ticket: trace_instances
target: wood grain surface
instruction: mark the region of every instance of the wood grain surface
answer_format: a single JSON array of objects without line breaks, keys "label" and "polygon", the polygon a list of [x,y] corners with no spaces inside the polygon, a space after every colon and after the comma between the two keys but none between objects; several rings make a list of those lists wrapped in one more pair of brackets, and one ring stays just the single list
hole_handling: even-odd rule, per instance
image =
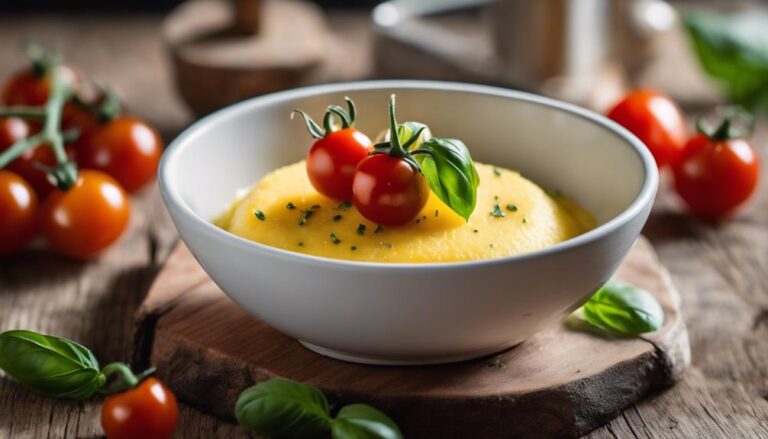
[{"label": "wood grain surface", "polygon": [[641,237],[620,267],[616,277],[649,290],[658,298],[666,315],[662,330],[640,337],[611,337],[575,319],[555,323],[513,348],[485,358],[445,365],[413,367],[385,367],[347,363],[320,356],[253,317],[229,299],[204,272],[183,243],[173,251],[138,312],[135,361],[139,370],[151,365],[158,367],[158,376],[174,390],[178,398],[203,411],[225,419],[234,419],[234,406],[240,391],[258,382],[277,377],[307,382],[323,390],[337,406],[362,402],[372,404],[394,418],[406,437],[473,438],[521,437],[540,438],[576,437],[604,424],[647,394],[664,389],[679,380],[690,360],[689,342],[680,310],[680,298],[649,243]]},{"label": "wood grain surface", "polygon": [[[739,218],[717,226],[699,222],[684,215],[672,192],[664,188],[644,233],[650,239],[681,293],[692,348],[692,364],[679,384],[625,410],[618,418],[591,433],[588,438],[768,438],[768,184],[768,167],[764,167],[759,195]],[[91,347],[103,362],[127,358],[130,352],[133,314],[177,238],[154,187],[135,198],[133,222],[129,234],[99,260],[86,263],[72,262],[39,250],[0,263],[0,330],[26,328],[73,338]],[[113,85],[131,109],[157,125],[168,140],[192,120],[175,93],[168,62],[160,40],[160,16],[1,15],[0,24],[0,77],[5,77],[21,61],[19,43],[31,38],[58,49],[70,60]],[[0,438],[88,438],[101,436],[98,419],[99,401],[79,402],[50,401],[33,395],[6,378],[0,378]],[[370,38],[365,13],[331,15],[331,28],[348,33],[347,58],[362,76],[368,71]],[[235,438],[247,436],[240,428],[183,406],[178,438]],[[675,69],[654,66],[653,74],[662,89],[667,78],[682,88],[686,82]],[[755,141],[763,157],[768,157],[768,134],[763,126]]]}]

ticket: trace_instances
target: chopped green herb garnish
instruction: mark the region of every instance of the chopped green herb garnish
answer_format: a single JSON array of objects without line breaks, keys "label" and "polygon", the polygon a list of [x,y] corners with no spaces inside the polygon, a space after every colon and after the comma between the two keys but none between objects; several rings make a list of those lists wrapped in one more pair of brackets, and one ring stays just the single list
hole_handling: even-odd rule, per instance
[{"label": "chopped green herb garnish", "polygon": [[527,218],[523,218],[522,221],[522,223],[527,223]]},{"label": "chopped green herb garnish", "polygon": [[314,211],[308,210],[307,211],[303,211],[299,220],[298,223],[301,226],[305,225],[308,220],[314,213]]},{"label": "chopped green herb garnish", "polygon": [[290,210],[294,210],[296,207],[292,202],[288,202],[290,203],[287,203],[286,208]]},{"label": "chopped green herb garnish", "polygon": [[342,219],[342,215],[336,215],[332,217],[332,219],[334,222],[338,222]]},{"label": "chopped green herb garnish", "polygon": [[514,204],[507,204],[506,207],[507,210],[512,212],[516,212],[518,209],[518,207]]},{"label": "chopped green herb garnish", "polygon": [[363,236],[366,230],[366,226],[363,224],[359,224],[356,231],[357,231],[357,234]]},{"label": "chopped green herb garnish", "polygon": [[498,167],[494,167],[493,170],[494,175],[497,176],[501,176],[501,171]]},{"label": "chopped green herb garnish", "polygon": [[473,233],[477,233],[480,231],[477,229],[473,229]]},{"label": "chopped green herb garnish", "polygon": [[439,215],[439,210],[436,209],[434,215],[436,217],[440,216]]},{"label": "chopped green herb garnish", "polygon": [[334,234],[336,233],[331,233],[330,236],[331,241],[335,244],[337,244],[341,243],[341,240]]},{"label": "chopped green herb garnish", "polygon": [[375,228],[374,233],[379,233],[383,232],[384,229],[383,228],[381,225],[377,225],[376,230]]},{"label": "chopped green herb garnish", "polygon": [[320,208],[321,206],[317,204],[315,204],[310,207],[311,210],[316,210]]},{"label": "chopped green herb garnish", "polygon": [[304,243],[302,242],[298,242],[298,246],[303,247],[304,245]]},{"label": "chopped green herb garnish", "polygon": [[346,200],[339,204],[335,209],[340,210],[347,209],[351,207],[352,207],[352,201]]},{"label": "chopped green herb garnish", "polygon": [[262,221],[265,221],[265,214],[260,210],[255,210],[254,213],[255,217]]},{"label": "chopped green herb garnish", "polygon": [[356,251],[357,249],[357,247],[355,246],[351,246],[350,249],[352,251]]},{"label": "chopped green herb garnish", "polygon": [[504,213],[501,209],[499,205],[500,204],[495,204],[492,211],[491,210],[490,215],[497,218],[501,218],[506,217]]},{"label": "chopped green herb garnish", "polygon": [[498,201],[499,199],[498,195],[495,195],[494,198],[495,201]]}]

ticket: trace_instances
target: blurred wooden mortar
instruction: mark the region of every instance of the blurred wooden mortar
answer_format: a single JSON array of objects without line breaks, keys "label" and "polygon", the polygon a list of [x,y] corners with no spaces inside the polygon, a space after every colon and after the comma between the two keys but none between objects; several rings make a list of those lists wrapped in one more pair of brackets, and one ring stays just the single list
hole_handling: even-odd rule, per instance
[{"label": "blurred wooden mortar", "polygon": [[193,112],[200,116],[232,103],[251,97],[318,81],[318,68],[323,64],[329,46],[333,44],[321,11],[314,5],[296,0],[190,0],[179,5],[166,19],[163,25],[163,37],[172,57],[178,90]]}]

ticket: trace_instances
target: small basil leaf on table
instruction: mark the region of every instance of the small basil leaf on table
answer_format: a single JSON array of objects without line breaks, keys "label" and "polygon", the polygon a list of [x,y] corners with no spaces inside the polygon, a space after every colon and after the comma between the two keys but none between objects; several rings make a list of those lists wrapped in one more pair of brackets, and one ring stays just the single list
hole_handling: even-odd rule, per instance
[{"label": "small basil leaf on table", "polygon": [[332,428],[332,435],[333,439],[402,439],[403,436],[396,424],[388,417],[383,413],[376,409],[367,405],[361,404],[354,404],[343,407],[333,421]]},{"label": "small basil leaf on table", "polygon": [[45,335],[23,330],[12,330],[0,334],[0,368],[13,378],[32,391],[45,396],[56,398],[82,400],[91,396],[104,385],[105,377],[100,371],[98,362],[90,350],[73,341],[63,338]]},{"label": "small basil leaf on table", "polygon": [[413,152],[431,189],[448,207],[467,220],[475,209],[479,177],[469,152],[464,143],[456,139],[432,138],[420,144],[417,150]]},{"label": "small basil leaf on table", "polygon": [[316,388],[286,379],[273,379],[256,385],[245,390],[237,400],[235,411],[238,422],[247,429],[260,435],[272,438],[303,438],[324,437],[332,425],[329,407],[327,400],[322,392]]},{"label": "small basil leaf on table", "polygon": [[582,308],[585,320],[596,326],[623,334],[634,335],[656,331],[662,327],[664,319],[663,310],[653,295],[645,290],[630,284],[614,280],[610,280],[584,304]]}]

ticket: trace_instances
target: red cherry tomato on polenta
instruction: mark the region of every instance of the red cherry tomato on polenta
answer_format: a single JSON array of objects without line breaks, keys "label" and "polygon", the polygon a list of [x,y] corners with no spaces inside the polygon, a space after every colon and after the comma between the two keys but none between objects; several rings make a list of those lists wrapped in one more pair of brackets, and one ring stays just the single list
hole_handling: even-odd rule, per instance
[{"label": "red cherry tomato on polenta", "polygon": [[33,189],[19,176],[7,170],[0,170],[0,256],[6,256],[14,254],[24,249],[34,237],[37,229],[38,213],[38,199]]},{"label": "red cherry tomato on polenta", "polygon": [[102,171],[112,176],[129,192],[133,192],[141,188],[155,177],[163,146],[160,136],[152,127],[139,119],[128,117],[118,117],[96,129],[85,139],[79,143],[76,155],[79,166],[84,169],[94,169]]},{"label": "red cherry tomato on polenta", "polygon": [[372,144],[369,138],[359,131],[353,128],[349,128],[329,133],[324,137],[316,141],[309,150],[306,163],[308,176],[312,184],[318,192],[331,198],[342,200],[348,200],[352,198],[352,182],[355,169],[360,161],[367,157]]},{"label": "red cherry tomato on polenta", "polygon": [[713,219],[726,216],[747,200],[757,187],[760,167],[757,155],[748,141],[742,138],[712,138],[704,134],[698,134],[688,142],[683,152],[683,156],[673,169],[675,189],[688,206],[692,213],[698,216]]},{"label": "red cherry tomato on polenta", "polygon": [[375,223],[385,225],[401,225],[411,220],[419,213],[426,203],[430,192],[425,179],[421,173],[400,157],[395,157],[385,154],[376,154],[368,157],[359,164],[355,172],[352,188],[353,192],[353,202],[358,211],[366,218]]},{"label": "red cherry tomato on polenta", "polygon": [[663,94],[648,90],[636,90],[628,94],[608,113],[608,117],[626,128],[640,139],[647,147],[654,157],[659,167],[674,164],[680,156],[687,137],[685,121],[682,113],[676,104]]},{"label": "red cherry tomato on polenta", "polygon": [[107,397],[101,409],[101,425],[108,439],[168,439],[177,428],[179,413],[175,396],[162,382],[153,377],[148,377],[135,388]]},{"label": "red cherry tomato on polenta", "polygon": [[65,192],[57,189],[52,192],[43,204],[41,214],[41,231],[49,246],[58,253],[74,258],[82,259],[95,256],[119,238],[128,224],[130,213],[130,205],[128,197],[124,190],[112,177],[99,171],[91,170],[81,170],[76,184]]},{"label": "red cherry tomato on polenta", "polygon": [[[325,196],[339,200],[350,200],[352,196],[352,182],[355,169],[362,159],[366,158],[372,147],[372,143],[368,137],[354,127],[356,112],[355,104],[350,98],[345,97],[348,107],[348,112],[335,105],[328,105],[323,122],[323,128],[314,122],[310,116],[299,110],[292,112],[302,116],[312,137],[316,139],[307,154],[306,167],[309,180],[315,189]],[[342,123],[340,127],[333,123],[335,117]]]}]

